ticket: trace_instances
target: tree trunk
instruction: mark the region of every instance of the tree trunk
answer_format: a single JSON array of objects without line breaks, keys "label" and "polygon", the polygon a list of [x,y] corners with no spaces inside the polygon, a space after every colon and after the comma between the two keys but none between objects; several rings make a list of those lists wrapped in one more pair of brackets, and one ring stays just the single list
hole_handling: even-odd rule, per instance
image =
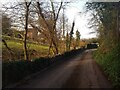
[{"label": "tree trunk", "polygon": [[59,53],[58,47],[53,38],[52,37],[52,42],[54,46],[55,50],[54,55],[55,53],[55,55]]},{"label": "tree trunk", "polygon": [[52,46],[52,42],[50,42],[48,53],[48,57],[50,54],[50,53]]},{"label": "tree trunk", "polygon": [[24,59],[27,60],[28,60],[28,56],[27,47],[27,41],[26,43],[27,37],[27,29],[25,32],[24,45]]},{"label": "tree trunk", "polygon": [[28,21],[29,11],[29,7],[31,3],[32,2],[27,3],[29,2],[25,2],[26,7],[26,11],[25,14],[26,12],[25,17],[25,30],[24,43],[24,58],[25,60],[29,60],[28,56],[27,47],[27,41],[26,43],[27,38],[28,26]]},{"label": "tree trunk", "polygon": [[67,30],[66,39],[66,51],[69,51],[69,35]]}]

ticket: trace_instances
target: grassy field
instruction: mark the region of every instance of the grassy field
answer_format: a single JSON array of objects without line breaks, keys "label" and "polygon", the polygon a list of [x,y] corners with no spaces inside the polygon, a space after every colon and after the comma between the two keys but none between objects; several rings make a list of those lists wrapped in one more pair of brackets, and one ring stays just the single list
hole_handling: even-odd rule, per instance
[{"label": "grassy field", "polygon": [[[12,60],[12,59],[16,60],[20,60],[24,59],[23,43],[23,41],[18,39],[17,41],[17,39],[15,40],[9,37],[9,39],[7,38],[5,38],[7,44],[10,49],[12,50],[13,54],[11,55],[9,51],[7,49],[3,43],[2,46],[2,54],[3,60]],[[46,46],[40,45],[34,42],[32,43],[33,42],[28,42],[28,45],[27,43],[29,58],[32,59],[46,56],[48,52],[48,46]]]},{"label": "grassy field", "polygon": [[[24,53],[23,44],[23,40],[21,38],[17,38],[4,35],[2,35],[2,37],[6,42],[9,48],[12,50],[12,55],[10,52],[5,46],[2,42],[1,44],[2,44],[0,47],[1,49],[2,47],[2,57],[4,61],[7,60],[23,60],[24,58]],[[27,39],[27,45],[29,58],[30,60],[33,59],[41,57],[44,57],[48,55],[48,48],[50,48],[46,45],[40,45],[39,43],[29,39],[28,41]],[[60,46],[59,44],[59,51],[60,53],[64,53],[65,51],[65,46],[64,42],[61,42]],[[53,53],[51,50],[51,55],[53,55]],[[81,45],[83,45],[82,42]],[[74,47],[71,48],[74,49]]]},{"label": "grassy field", "polygon": [[[19,42],[12,40],[6,40],[7,44],[10,48],[21,49],[23,49],[23,42]],[[28,43],[27,45],[28,49],[33,49],[37,51],[45,50],[48,49],[48,46],[44,46],[36,44]],[[2,43],[2,47],[5,48],[5,47]]]}]

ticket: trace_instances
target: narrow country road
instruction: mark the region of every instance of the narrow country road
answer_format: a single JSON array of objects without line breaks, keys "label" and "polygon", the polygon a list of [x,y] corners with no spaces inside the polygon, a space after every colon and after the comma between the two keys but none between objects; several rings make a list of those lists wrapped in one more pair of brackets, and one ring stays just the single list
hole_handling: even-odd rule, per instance
[{"label": "narrow country road", "polygon": [[31,79],[16,87],[17,88],[111,88],[111,84],[110,83],[104,75],[100,68],[99,68],[95,62],[92,58],[92,50],[87,50],[81,55],[79,55],[74,58],[54,67],[50,68],[49,69],[42,72],[42,73]]}]

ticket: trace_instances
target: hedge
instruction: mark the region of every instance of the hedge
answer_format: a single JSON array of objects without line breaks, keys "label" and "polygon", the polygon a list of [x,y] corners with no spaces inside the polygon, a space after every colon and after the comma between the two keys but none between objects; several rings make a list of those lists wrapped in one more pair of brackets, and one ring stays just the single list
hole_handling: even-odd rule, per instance
[{"label": "hedge", "polygon": [[54,57],[42,57],[35,59],[31,61],[22,60],[18,61],[11,61],[3,62],[2,67],[2,83],[3,87],[5,87],[10,84],[12,84],[21,80],[22,79],[26,78],[25,77],[30,75],[31,74],[38,72],[43,69],[50,66],[50,65],[54,64],[68,60],[73,57],[79,53],[82,53],[84,50],[84,48],[80,48],[82,49],[73,50],[68,52],[63,53],[65,54],[58,55]]}]

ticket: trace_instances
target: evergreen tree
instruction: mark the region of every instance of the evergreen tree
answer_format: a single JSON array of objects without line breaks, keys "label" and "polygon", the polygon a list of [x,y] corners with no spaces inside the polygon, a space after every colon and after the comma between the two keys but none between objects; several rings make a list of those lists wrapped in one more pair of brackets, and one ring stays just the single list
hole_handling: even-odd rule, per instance
[{"label": "evergreen tree", "polygon": [[79,47],[80,45],[80,36],[81,36],[79,31],[77,29],[76,34],[76,47]]}]

